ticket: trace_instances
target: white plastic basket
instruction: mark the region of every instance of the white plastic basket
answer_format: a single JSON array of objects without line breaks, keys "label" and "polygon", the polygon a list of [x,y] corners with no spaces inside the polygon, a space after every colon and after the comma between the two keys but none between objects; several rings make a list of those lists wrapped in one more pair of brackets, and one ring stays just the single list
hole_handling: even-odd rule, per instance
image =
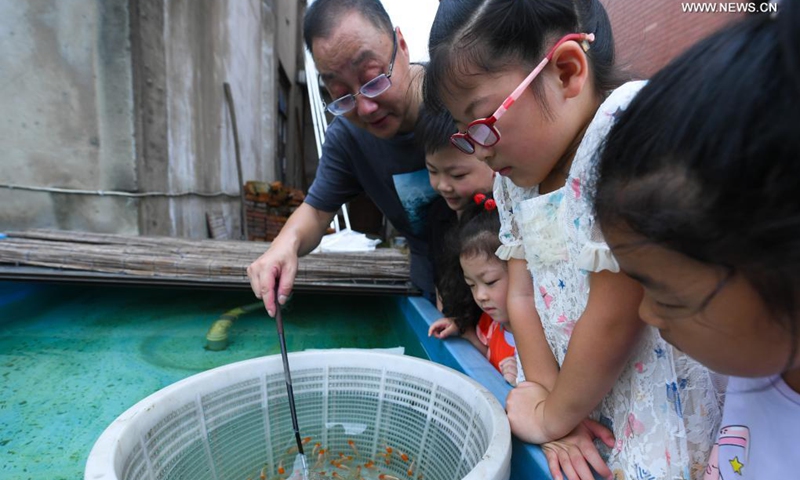
[{"label": "white plastic basket", "polygon": [[[377,352],[350,350],[335,350],[289,354],[301,435],[311,437],[305,449],[310,464],[325,472],[328,479],[336,470],[340,478],[358,478],[355,468],[366,478],[391,478],[419,480],[507,480],[510,474],[511,436],[504,409],[487,389],[459,372],[423,359]],[[259,479],[262,468],[268,479],[289,477],[276,474],[281,463],[290,471],[296,452],[291,450],[294,440],[280,356],[276,355],[226,365],[182,380],[147,397],[119,416],[99,437],[88,458],[84,479],[161,480],[185,479],[236,480]],[[354,458],[343,469],[330,462],[349,456]],[[316,444],[327,452],[320,457]]]}]

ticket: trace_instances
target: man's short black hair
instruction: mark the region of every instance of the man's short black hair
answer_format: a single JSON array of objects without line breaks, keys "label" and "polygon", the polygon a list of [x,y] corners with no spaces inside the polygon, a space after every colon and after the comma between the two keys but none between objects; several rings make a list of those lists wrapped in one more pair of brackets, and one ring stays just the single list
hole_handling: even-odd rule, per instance
[{"label": "man's short black hair", "polygon": [[324,38],[330,35],[331,31],[337,24],[343,14],[355,11],[359,13],[379,30],[384,31],[391,36],[393,32],[393,25],[388,14],[379,0],[315,0],[305,13],[303,29],[304,40],[309,51],[312,51],[312,41],[316,38]]}]

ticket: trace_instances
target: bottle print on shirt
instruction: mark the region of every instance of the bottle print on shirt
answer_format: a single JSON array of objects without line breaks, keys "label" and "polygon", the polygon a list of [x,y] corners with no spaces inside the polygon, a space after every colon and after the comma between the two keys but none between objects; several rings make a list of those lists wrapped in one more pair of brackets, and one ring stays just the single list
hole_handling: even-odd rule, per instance
[{"label": "bottle print on shirt", "polygon": [[704,480],[729,480],[746,478],[750,439],[750,432],[748,427],[741,425],[724,426],[720,431],[718,441],[712,448],[705,474]]}]

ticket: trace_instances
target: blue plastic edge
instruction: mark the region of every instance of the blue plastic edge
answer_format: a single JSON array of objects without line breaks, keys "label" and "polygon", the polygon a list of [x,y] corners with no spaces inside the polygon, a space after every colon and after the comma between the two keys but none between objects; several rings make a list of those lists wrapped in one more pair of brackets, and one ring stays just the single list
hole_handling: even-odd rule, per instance
[{"label": "blue plastic edge", "polygon": [[[505,408],[506,397],[511,387],[485,358],[466,339],[454,338],[442,341],[427,335],[428,327],[442,315],[429,301],[421,297],[398,297],[398,306],[431,360],[459,371],[476,380],[491,392]],[[516,438],[512,439],[511,480],[523,480],[552,479],[545,457],[540,447],[522,442]]]}]

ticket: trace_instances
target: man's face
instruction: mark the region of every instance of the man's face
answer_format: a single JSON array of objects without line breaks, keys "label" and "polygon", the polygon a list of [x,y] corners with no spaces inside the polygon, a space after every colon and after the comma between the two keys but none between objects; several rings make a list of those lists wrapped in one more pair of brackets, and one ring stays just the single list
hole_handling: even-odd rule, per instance
[{"label": "man's face", "polygon": [[[358,12],[352,12],[343,15],[327,37],[312,39],[312,50],[315,63],[323,81],[333,100],[348,94],[356,94],[363,84],[388,71],[393,49],[393,37],[385,32],[378,29]],[[379,138],[390,138],[402,131],[411,131],[415,120],[411,111],[412,97],[410,87],[409,65],[407,44],[397,29],[397,52],[391,78],[392,86],[383,93],[371,99],[363,95],[357,95],[355,108],[344,115],[350,121]]]}]

